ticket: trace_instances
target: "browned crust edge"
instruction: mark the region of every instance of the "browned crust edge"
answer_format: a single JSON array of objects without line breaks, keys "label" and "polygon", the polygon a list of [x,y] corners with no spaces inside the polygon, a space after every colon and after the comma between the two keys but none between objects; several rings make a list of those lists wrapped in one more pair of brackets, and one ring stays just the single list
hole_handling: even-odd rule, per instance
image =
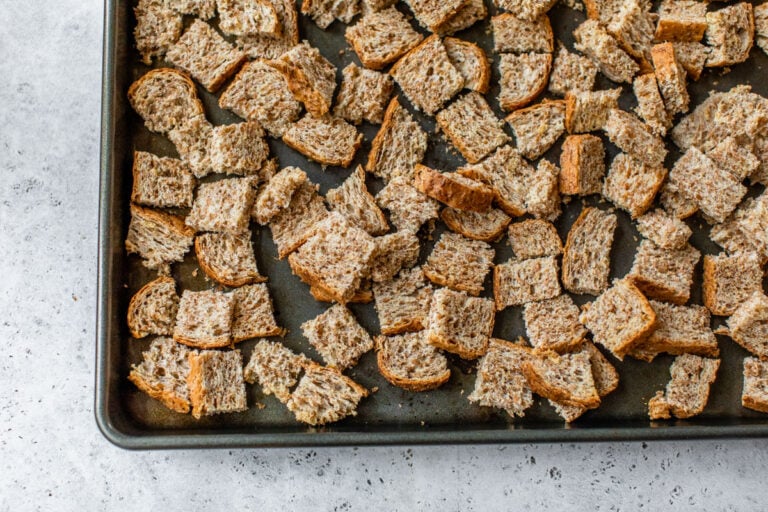
[{"label": "browned crust edge", "polygon": [[170,391],[166,391],[161,388],[153,386],[146,381],[135,371],[131,371],[127,378],[142,391],[151,397],[160,401],[168,408],[176,412],[185,414],[190,412],[190,402],[176,395]]},{"label": "browned crust edge", "polygon": [[523,361],[521,369],[531,390],[535,393],[543,397],[565,405],[584,407],[590,409],[597,408],[600,404],[600,398],[595,391],[595,396],[583,400],[575,398],[574,396],[547,383],[535,370],[533,364],[529,361]]},{"label": "browned crust edge", "polygon": [[471,52],[474,56],[475,60],[479,63],[479,69],[476,69],[476,75],[470,83],[465,83],[465,88],[476,91],[482,94],[486,94],[490,88],[491,66],[487,56],[481,47],[472,42],[453,37],[447,37],[442,41],[448,41],[462,48],[467,52]]},{"label": "browned crust edge", "polygon": [[450,176],[420,164],[416,164],[414,184],[415,188],[436,200],[454,208],[478,212],[486,212],[490,209],[494,194],[489,187],[479,182],[476,189],[471,188],[450,178]]},{"label": "browned crust edge", "polygon": [[440,213],[440,217],[449,229],[466,237],[471,239],[483,241],[490,243],[500,240],[512,220],[509,216],[495,231],[489,231],[482,235],[476,232],[468,230],[458,219],[455,209],[443,208]]},{"label": "browned crust edge", "polygon": [[143,338],[150,334],[166,335],[173,334],[170,332],[156,333],[144,332],[138,331],[135,327],[135,320],[138,314],[138,307],[152,290],[159,285],[168,284],[173,284],[175,291],[176,285],[175,281],[172,277],[166,276],[161,276],[144,285],[139,291],[134,294],[129,303],[127,315],[127,323],[132,336],[138,339]]},{"label": "browned crust edge", "polygon": [[309,158],[321,164],[332,166],[348,167],[352,162],[357,151],[362,144],[363,139],[363,135],[358,131],[354,142],[346,155],[339,159],[333,159],[325,158],[325,155],[318,152],[312,147],[301,144],[296,140],[290,139],[290,129],[283,135],[282,140],[285,144]]},{"label": "browned crust edge", "polygon": [[206,248],[201,236],[196,236],[194,244],[196,257],[199,265],[206,275],[217,282],[229,287],[239,287],[247,284],[267,282],[268,278],[258,273],[246,275],[229,279],[220,274],[209,262],[206,256]]},{"label": "browned crust edge", "polygon": [[416,379],[397,376],[387,367],[383,352],[379,349],[383,341],[381,335],[375,338],[377,357],[377,365],[380,373],[390,384],[414,392],[419,392],[431,390],[438,388],[449,380],[451,373],[450,369],[446,369],[442,374],[429,378]]},{"label": "browned crust edge", "polygon": [[500,107],[505,111],[510,112],[525,106],[534,101],[537,97],[543,93],[547,86],[549,81],[549,77],[551,73],[553,58],[552,54],[550,53],[546,55],[547,57],[546,70],[543,74],[543,79],[537,84],[535,89],[526,96],[516,101],[499,101]]}]

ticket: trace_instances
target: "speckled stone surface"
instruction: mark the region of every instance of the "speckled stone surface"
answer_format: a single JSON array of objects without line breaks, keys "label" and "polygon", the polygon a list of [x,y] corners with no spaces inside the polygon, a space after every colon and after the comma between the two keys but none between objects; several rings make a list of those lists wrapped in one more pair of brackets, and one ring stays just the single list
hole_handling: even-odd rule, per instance
[{"label": "speckled stone surface", "polygon": [[601,444],[360,448],[330,449],[127,452],[110,445],[97,430],[93,414],[95,294],[102,4],[93,0],[64,0],[39,2],[6,2],[0,12],[0,259],[0,337],[4,346],[0,359],[0,511],[45,510],[339,510],[383,509],[388,510],[539,510],[563,506],[570,510],[765,510],[768,499],[768,440]]}]

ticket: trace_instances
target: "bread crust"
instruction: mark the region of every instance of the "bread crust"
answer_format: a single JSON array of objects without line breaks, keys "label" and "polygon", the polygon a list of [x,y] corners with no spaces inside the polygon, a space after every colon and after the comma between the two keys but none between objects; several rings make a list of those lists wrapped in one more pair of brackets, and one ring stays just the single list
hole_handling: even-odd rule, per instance
[{"label": "bread crust", "polygon": [[523,361],[521,368],[522,372],[526,379],[529,387],[535,393],[550,400],[563,404],[572,406],[583,407],[590,409],[597,408],[600,404],[600,398],[597,393],[592,397],[583,400],[575,398],[574,396],[547,383],[535,370],[533,364],[529,361]]},{"label": "bread crust", "polygon": [[[582,141],[586,135],[571,135],[563,142],[560,160],[561,171],[559,175],[559,188],[560,194],[567,195],[574,195],[582,193],[581,186],[581,168],[580,163],[584,148]],[[568,100],[568,96],[566,96],[566,103]],[[565,112],[568,113],[568,108]]]},{"label": "bread crust", "polygon": [[441,210],[440,217],[449,229],[471,239],[478,240],[491,243],[500,240],[504,234],[512,219],[509,217],[503,222],[498,225],[494,231],[489,231],[482,235],[477,232],[466,229],[458,218],[455,209],[445,208]]},{"label": "bread crust", "polygon": [[432,378],[425,378],[421,379],[401,377],[396,375],[387,367],[385,358],[381,349],[384,342],[382,335],[375,338],[375,348],[377,355],[377,363],[380,373],[387,381],[393,385],[404,389],[408,391],[417,392],[432,390],[438,388],[449,380],[451,373],[450,369],[446,369],[443,373]]},{"label": "bread crust", "polygon": [[525,106],[531,103],[540,95],[544,92],[549,82],[549,77],[551,73],[553,60],[553,55],[550,53],[546,55],[547,60],[546,63],[546,70],[543,75],[544,79],[539,82],[534,90],[532,90],[529,94],[517,101],[512,101],[500,100],[500,105],[502,109],[509,112]]},{"label": "bread crust", "polygon": [[[180,79],[184,85],[187,93],[195,110],[189,113],[189,118],[204,114],[204,107],[197,95],[197,91],[194,83],[190,77],[184,72],[171,68],[160,68],[151,70],[132,83],[129,87],[127,94],[129,101],[133,107],[136,97],[137,91],[147,82],[153,79],[158,75],[171,74]],[[145,118],[145,124],[148,122]]]},{"label": "bread crust", "polygon": [[[442,41],[446,47],[451,44],[462,48],[465,52],[474,54],[475,60],[480,64],[479,69],[475,69],[475,75],[471,80],[467,80],[465,84],[465,88],[471,89],[483,94],[487,93],[490,87],[491,69],[490,63],[484,51],[479,46],[472,42],[453,37],[447,37]],[[449,61],[450,59],[450,51],[449,53]]]},{"label": "bread crust", "polygon": [[753,398],[754,397],[742,395],[742,406],[759,412],[768,413],[768,403],[758,401]]},{"label": "bread crust", "polygon": [[[309,292],[316,301],[329,303],[335,300],[331,294],[323,287],[311,284]],[[373,301],[373,294],[371,290],[362,289],[355,292],[355,293],[348,301],[348,303],[369,303]]]},{"label": "bread crust", "polygon": [[266,282],[268,278],[257,273],[255,274],[245,275],[231,279],[218,272],[217,269],[212,266],[207,257],[206,247],[201,236],[197,236],[194,244],[196,257],[199,265],[206,275],[217,282],[229,287],[239,287],[248,284]]},{"label": "bread crust", "polygon": [[[176,287],[175,281],[172,277],[166,276],[161,276],[156,279],[144,285],[131,299],[129,303],[127,315],[127,323],[132,336],[138,339],[143,338],[150,334],[138,331],[135,327],[136,323],[135,320],[138,314],[138,308],[149,293],[156,287],[160,285],[171,284]],[[172,333],[153,333],[156,334],[173,334]]]},{"label": "bread crust", "polygon": [[452,179],[447,175],[420,164],[415,165],[415,188],[428,196],[454,208],[478,212],[485,212],[490,209],[494,194],[490,188],[478,182],[478,188],[471,188],[464,184]]},{"label": "bread crust", "polygon": [[284,75],[289,90],[293,93],[297,100],[301,101],[309,113],[316,117],[321,117],[329,112],[331,104],[327,102],[320,92],[314,89],[308,77],[299,66],[287,63],[279,59],[266,62]]},{"label": "bread crust", "polygon": [[657,23],[654,39],[657,41],[677,41],[698,42],[702,40],[707,27],[706,21],[697,22],[692,20],[685,21],[678,19],[661,17]]},{"label": "bread crust", "polygon": [[[484,355],[487,351],[488,343],[486,342],[483,347],[475,351],[465,349],[459,345],[452,343],[448,340],[438,337],[435,333],[429,332],[427,342],[438,348],[457,355],[463,359],[470,360],[476,359]],[[492,323],[496,323],[493,320]]]},{"label": "bread crust", "polygon": [[392,327],[381,329],[381,335],[394,335],[420,331],[426,329],[427,326],[425,322],[426,318],[421,319],[413,318],[405,322],[399,323]]},{"label": "bread crust", "polygon": [[359,131],[356,136],[355,141],[352,146],[352,150],[342,159],[338,159],[326,158],[325,155],[317,151],[311,146],[301,144],[298,140],[294,140],[287,136],[290,132],[290,130],[283,135],[282,140],[285,144],[315,161],[321,164],[332,166],[348,167],[352,162],[357,151],[362,144],[363,136]]},{"label": "bread crust", "polygon": [[194,228],[187,226],[183,218],[164,212],[142,207],[134,203],[132,203],[130,207],[132,215],[136,211],[141,215],[147,217],[151,220],[164,225],[182,236],[189,237],[194,237],[196,232]]},{"label": "bread crust", "polygon": [[166,391],[159,387],[153,386],[145,380],[134,370],[129,373],[128,379],[142,391],[151,397],[160,401],[168,408],[176,412],[185,414],[190,412],[190,401],[182,398],[170,391]]}]

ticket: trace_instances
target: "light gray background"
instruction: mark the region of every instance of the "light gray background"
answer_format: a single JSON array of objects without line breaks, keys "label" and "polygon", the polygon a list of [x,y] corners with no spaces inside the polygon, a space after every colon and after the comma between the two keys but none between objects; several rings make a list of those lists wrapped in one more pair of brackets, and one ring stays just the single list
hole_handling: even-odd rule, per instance
[{"label": "light gray background", "polygon": [[0,511],[43,510],[161,510],[223,509],[356,510],[367,508],[402,510],[536,510],[557,505],[580,510],[766,510],[768,440],[701,442],[334,449],[186,451],[145,453],[124,451],[110,445],[97,430],[93,416],[93,394],[98,165],[102,27],[102,4],[97,0],[5,1],[0,12],[0,338],[5,346],[0,353]]}]

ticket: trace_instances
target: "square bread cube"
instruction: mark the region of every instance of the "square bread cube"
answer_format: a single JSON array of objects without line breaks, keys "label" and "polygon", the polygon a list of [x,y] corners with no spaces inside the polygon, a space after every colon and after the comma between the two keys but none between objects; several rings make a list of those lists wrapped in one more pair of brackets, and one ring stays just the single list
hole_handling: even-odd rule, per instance
[{"label": "square bread cube", "polygon": [[658,41],[669,41],[673,40],[684,41],[701,41],[707,27],[706,18],[706,4],[695,0],[662,0],[658,9],[659,17],[654,37]]},{"label": "square bread cube", "polygon": [[459,12],[468,2],[467,0],[447,0],[443,1],[435,0],[406,0],[406,4],[408,5],[421,26],[434,33],[441,33],[445,27]]},{"label": "square bread cube", "polygon": [[391,280],[401,269],[414,267],[418,259],[421,247],[420,241],[415,232],[404,230],[373,238],[377,247],[371,262],[371,270],[370,279],[374,282],[386,282]]},{"label": "square bread cube", "polygon": [[329,112],[333,99],[333,94],[336,87],[336,69],[317,49],[311,46],[305,40],[291,49],[278,58],[268,63],[283,74],[290,90],[298,101],[302,102],[309,113],[314,116],[319,117]]},{"label": "square bread cube", "polygon": [[534,20],[545,14],[556,4],[556,0],[493,0],[493,2],[499,9],[515,13],[521,18],[529,20]]},{"label": "square bread cube", "polygon": [[762,264],[768,259],[768,194],[763,193],[755,199],[748,198],[738,207],[725,223],[713,226],[710,232],[710,238],[731,254],[736,254],[744,252],[753,252],[757,253]]},{"label": "square bread cube", "polygon": [[289,146],[312,160],[324,165],[347,167],[351,164],[357,150],[362,143],[363,136],[354,126],[339,118],[328,115],[317,117],[307,114],[297,122],[290,126],[283,136],[283,141]]},{"label": "square bread cube", "polygon": [[499,59],[500,87],[498,101],[502,109],[506,111],[512,111],[525,106],[535,100],[546,88],[552,62],[552,54],[531,52],[518,55],[512,54],[500,54]]},{"label": "square bread cube", "polygon": [[166,274],[170,272],[169,264],[182,261],[192,245],[194,238],[194,230],[185,225],[182,218],[163,212],[145,208],[132,204],[130,208],[131,218],[125,243],[126,250],[128,254],[136,253],[143,259],[143,263],[147,268],[159,271]]},{"label": "square bread cube", "polygon": [[598,70],[597,66],[588,58],[568,51],[565,47],[561,45],[556,53],[552,67],[552,71],[549,80],[549,91],[554,95],[564,96],[568,93],[590,91],[594,88],[595,81]]},{"label": "square bread cube", "polygon": [[551,351],[537,352],[523,362],[522,369],[529,386],[534,393],[565,406],[583,407],[588,409],[595,408],[600,404],[600,398],[595,384],[589,354],[581,352],[577,353],[559,354]]},{"label": "square bread cube", "polygon": [[760,168],[761,164],[759,159],[755,155],[750,148],[739,143],[735,137],[726,137],[713,148],[705,154],[720,168],[727,170],[738,180],[743,181],[746,177],[751,177],[751,181],[755,183],[754,174]]},{"label": "square bread cube", "polygon": [[549,19],[545,14],[533,20],[529,20],[518,17],[510,11],[492,17],[491,21],[494,43],[494,50],[498,53],[554,52],[554,41],[552,28]]},{"label": "square bread cube", "polygon": [[214,126],[201,114],[186,121],[168,132],[167,137],[174,145],[181,159],[190,169],[196,178],[201,178],[213,172],[212,163],[210,159],[210,144]]},{"label": "square bread cube", "polygon": [[398,98],[394,97],[387,108],[382,126],[378,131],[372,142],[365,169],[387,182],[398,177],[402,177],[409,181],[413,181],[415,165],[421,162],[426,152],[427,147],[428,135],[405,108],[400,105]]},{"label": "square bread cube", "polygon": [[439,214],[440,206],[438,202],[419,191],[412,185],[412,181],[402,177],[395,177],[375,196],[377,204],[382,208],[389,211],[391,223],[399,230],[408,230],[417,232],[424,223],[437,219]]},{"label": "square bread cube", "polygon": [[638,116],[642,118],[654,134],[663,138],[672,125],[672,116],[668,113],[660,92],[655,73],[645,73],[634,78],[633,85],[633,91],[637,101],[637,107],[634,109]]},{"label": "square bread cube", "polygon": [[600,193],[603,186],[603,180],[606,170],[604,144],[600,138],[589,134],[581,135],[568,135],[562,145],[560,160],[561,171],[559,175],[559,192],[562,194],[583,196]]},{"label": "square bread cube", "polygon": [[768,299],[762,291],[756,291],[745,301],[741,303],[728,320],[728,335],[737,343],[752,354],[762,358],[768,357]]},{"label": "square bread cube", "polygon": [[425,331],[389,336],[377,336],[375,340],[379,372],[391,384],[413,392],[418,392],[436,389],[449,380],[451,374],[446,356],[440,350],[426,341]]},{"label": "square bread cube", "polygon": [[233,341],[238,342],[248,339],[254,338],[276,336],[284,336],[287,331],[277,325],[274,314],[274,307],[266,284],[260,283],[240,287],[231,292],[235,303],[233,311],[232,330]]},{"label": "square bread cube", "polygon": [[515,111],[504,119],[510,126],[514,132],[516,145],[522,155],[530,160],[536,160],[548,150],[559,138],[565,130],[564,123],[565,105],[564,101],[558,100],[552,101],[546,100],[538,104]]},{"label": "square bread cube", "polygon": [[176,322],[173,332],[173,339],[180,343],[197,348],[212,348],[225,347],[231,343],[233,315],[236,301],[233,295],[211,290],[201,291],[183,290],[176,318]]},{"label": "square bread cube", "polygon": [[444,109],[437,113],[436,120],[441,129],[452,143],[461,153],[468,162],[477,163],[499,146],[509,141],[509,137],[502,129],[503,122],[497,118],[482,95],[473,91],[463,96]]},{"label": "square bread cube", "polygon": [[459,234],[444,232],[436,243],[423,268],[425,274],[429,280],[436,284],[458,290],[464,291],[476,296],[483,290],[483,284],[492,266],[495,253],[494,249],[487,243],[476,240],[471,240]]},{"label": "square bread cube", "polygon": [[420,267],[405,269],[395,278],[389,281],[380,283],[374,283],[372,287],[375,301],[375,308],[378,314],[380,329],[382,334],[389,335],[421,330],[427,328],[427,321],[433,289]]},{"label": "square bread cube", "polygon": [[609,111],[607,120],[604,126],[604,130],[610,141],[623,151],[649,166],[654,167],[662,166],[667,153],[663,140],[659,137],[653,134],[649,127],[633,114],[619,109],[615,108]]},{"label": "square bread cube", "polygon": [[558,265],[555,257],[534,258],[518,261],[512,261],[502,264],[496,265],[494,269],[494,293],[496,309],[500,311],[510,306],[519,306],[528,303],[557,297],[561,292],[560,283],[558,277]]},{"label": "square bread cube", "polygon": [[247,231],[250,218],[250,213],[255,196],[251,180],[247,178],[235,178],[201,184],[198,189],[197,194],[190,213],[185,220],[186,224],[199,232],[204,231],[223,232],[233,234],[239,234]]},{"label": "square bread cube", "polygon": [[448,288],[440,288],[433,293],[428,320],[427,335],[428,342],[435,346],[448,352],[454,353],[465,359],[474,359],[483,355],[486,351],[489,339],[492,333],[495,318],[493,301],[484,298],[472,297],[463,292],[455,291]]},{"label": "square bread cube", "polygon": [[622,91],[621,87],[612,89],[595,91],[570,91],[565,94],[566,107],[565,116],[565,125],[568,132],[576,134],[602,130],[608,119],[608,115],[611,110],[618,108],[618,99]]},{"label": "square bread cube", "polygon": [[298,13],[296,4],[291,0],[261,0],[265,3],[270,4],[275,11],[278,20],[277,33],[258,33],[239,36],[235,38],[237,45],[252,59],[276,59],[299,43]]},{"label": "square bread cube", "polygon": [[713,315],[724,316],[733,314],[740,305],[751,297],[754,293],[762,290],[763,272],[761,268],[759,258],[753,253],[748,252],[730,256],[724,254],[714,255],[708,255],[704,257],[702,290],[704,304]]},{"label": "square bread cube", "polygon": [[133,9],[136,20],[136,26],[133,33],[137,49],[142,57],[142,62],[148,66],[152,65],[153,57],[163,57],[167,51],[181,36],[183,28],[183,16],[168,6],[166,2],[157,2],[153,0],[140,0]]},{"label": "square bread cube", "polygon": [[198,353],[193,352],[188,355],[190,369],[187,379],[193,416],[198,419],[204,416],[225,413],[241,412],[247,410],[247,400],[243,375],[243,363],[241,354],[239,350],[220,351],[210,350],[203,350]]},{"label": "square bread cube", "polygon": [[342,371],[355,365],[361,356],[373,348],[373,340],[367,331],[359,324],[350,310],[342,304],[335,304],[324,312],[313,319],[303,323],[301,328],[304,335],[321,356],[326,364]]},{"label": "square bread cube", "polygon": [[417,190],[436,200],[452,208],[477,212],[487,212],[490,208],[495,195],[492,189],[482,182],[465,176],[457,172],[442,172],[416,163],[414,185]]},{"label": "square bread cube", "polygon": [[632,267],[628,275],[629,279],[648,297],[678,304],[685,304],[689,299],[694,276],[694,268],[701,256],[700,252],[692,246],[687,244],[681,249],[667,249],[661,248],[649,240],[643,240],[638,248]]},{"label": "square bread cube", "polygon": [[346,29],[345,37],[352,47],[360,60],[366,68],[378,70],[395,61],[417,45],[423,40],[423,36],[414,29],[402,13],[393,7],[366,14],[354,25]]},{"label": "square bread cube", "polygon": [[553,350],[557,352],[569,351],[577,347],[584,341],[587,331],[579,321],[580,310],[569,295],[561,295],[553,298],[525,304],[523,316],[529,341],[536,348]]},{"label": "square bread cube", "polygon": [[301,3],[301,12],[311,17],[318,27],[324,30],[328,28],[334,20],[338,20],[345,24],[350,23],[355,16],[361,12],[361,0],[330,1],[324,0],[306,0]]},{"label": "square bread cube", "polygon": [[469,401],[485,407],[493,407],[505,410],[512,417],[523,417],[527,409],[532,406],[534,402],[532,393],[522,372],[522,365],[525,360],[532,356],[531,348],[521,343],[515,343],[498,339],[490,339],[487,351],[478,364],[477,375],[474,389],[468,397]]},{"label": "square bread cube", "polygon": [[142,391],[151,397],[158,400],[171,410],[181,413],[186,413],[190,411],[189,389],[187,385],[187,378],[189,371],[188,355],[192,350],[166,337],[158,337],[153,340],[148,350],[142,353],[142,362],[137,365],[132,365],[128,378],[132,382]]},{"label": "square bread cube", "polygon": [[294,251],[311,236],[319,222],[327,217],[328,211],[323,197],[319,195],[314,184],[307,180],[298,188],[291,198],[289,206],[279,212],[270,220],[269,224],[274,242],[278,250],[278,255],[281,260]]},{"label": "square bread cube", "polygon": [[175,44],[171,46],[166,54],[166,59],[174,65],[188,72],[210,92],[216,92],[230,76],[236,72],[240,66],[247,58],[244,52],[238,50],[228,42],[207,23],[198,19],[194,21],[191,25]]},{"label": "square bread cube", "polygon": [[[442,40],[450,60],[463,76],[465,81],[464,89],[474,90],[483,94],[487,93],[490,86],[491,70],[491,66],[485,51],[475,43],[454,37],[447,37]],[[481,0],[479,4],[485,7]],[[473,0],[473,3],[478,1]]]},{"label": "square bread cube", "polygon": [[181,160],[167,157],[159,157],[151,153],[140,151],[135,151],[132,171],[133,177],[133,183],[131,201],[137,204],[155,207],[178,207],[183,208],[192,206],[194,188],[196,184],[195,178],[189,169]]},{"label": "square bread cube", "polygon": [[663,419],[668,419],[672,416],[681,419],[690,418],[703,412],[709,398],[710,386],[715,380],[720,363],[719,359],[704,358],[693,354],[684,354],[675,358],[670,368],[671,379],[666,386],[666,393],[658,391],[655,397],[648,401],[650,420]]},{"label": "square bread cube", "polygon": [[334,368],[325,367],[315,364],[307,366],[304,374],[285,405],[293,412],[298,421],[312,425],[321,425],[341,420],[346,417],[356,415],[356,409],[360,400],[369,394],[367,390]]},{"label": "square bread cube", "polygon": [[281,212],[289,208],[291,201],[298,191],[308,180],[306,173],[297,167],[290,166],[282,169],[268,179],[267,183],[259,188],[250,216],[262,225],[266,225]]},{"label": "square bread cube", "polygon": [[393,80],[389,75],[372,70],[361,68],[352,63],[343,69],[341,86],[337,95],[334,115],[357,125],[364,120],[372,124],[383,124],[385,110],[388,104],[394,88]]},{"label": "square bread cube", "polygon": [[637,218],[650,208],[657,193],[660,189],[667,174],[667,170],[660,166],[651,166],[625,153],[620,153],[613,158],[603,188],[603,196],[612,202],[618,207],[628,212],[633,219]]},{"label": "square bread cube", "polygon": [[127,315],[127,323],[132,336],[136,338],[143,338],[150,334],[161,335],[172,335],[175,320],[179,305],[179,297],[176,292],[176,281],[170,276],[160,276],[142,287],[130,300]]},{"label": "square bread cube", "polygon": [[631,83],[634,76],[639,70],[639,65],[628,53],[621,48],[618,41],[595,19],[587,19],[572,32],[575,40],[574,48],[582,53],[598,65],[602,73],[611,80],[615,82]]},{"label": "square bread cube", "polygon": [[147,129],[151,131],[164,134],[189,122],[192,118],[202,116],[204,112],[202,103],[198,97],[195,85],[186,73],[170,68],[152,69],[130,85],[127,96],[131,106],[138,115],[142,118]]},{"label": "square bread cube", "polygon": [[268,279],[259,273],[252,243],[250,230],[240,235],[233,235],[226,233],[207,233],[197,236],[195,243],[195,251],[199,266],[208,277],[226,286],[235,287],[256,282],[263,282]]},{"label": "square bread cube", "polygon": [[250,359],[244,370],[244,380],[251,384],[257,384],[261,386],[262,392],[266,395],[274,394],[280,402],[286,403],[290,396],[291,389],[296,386],[304,367],[311,363],[303,354],[297,354],[293,352],[280,342],[261,340],[255,345]]},{"label": "square bread cube", "polygon": [[275,8],[269,0],[216,0],[219,17],[219,27],[225,34],[241,36],[267,34],[277,37],[281,31],[280,19]]},{"label": "square bread cube", "polygon": [[677,58],[674,45],[670,42],[654,45],[651,50],[651,54],[657,82],[660,92],[664,100],[664,104],[668,113],[672,116],[678,113],[686,113],[689,109],[690,98],[687,90],[686,73]]},{"label": "square bread cube", "polygon": [[557,256],[563,253],[563,245],[555,226],[550,222],[538,219],[530,219],[511,224],[508,229],[509,241],[516,258],[519,260],[549,256]]},{"label": "square bread cube", "polygon": [[740,2],[705,14],[707,26],[705,33],[706,44],[710,48],[706,63],[706,67],[721,67],[734,65],[745,61],[748,57],[754,41],[755,26],[753,4],[746,2]]},{"label": "square bread cube", "polygon": [[643,215],[637,219],[637,228],[642,236],[652,241],[658,246],[665,249],[681,249],[685,247],[692,233],[691,229],[681,220],[666,213],[662,209],[657,209]]},{"label": "square bread cube", "polygon": [[615,230],[617,226],[617,216],[613,213],[606,212],[593,207],[585,207],[570,229],[565,245],[562,266],[562,282],[564,287],[572,293],[598,295],[605,291],[608,287],[608,280],[610,272],[610,255],[613,243]]},{"label": "square bread cube", "polygon": [[331,208],[345,216],[353,224],[372,235],[380,235],[388,231],[389,227],[386,217],[377,205],[373,197],[368,190],[365,183],[365,173],[359,165],[339,187],[327,191],[326,199]]},{"label": "square bread cube", "polygon": [[214,172],[245,176],[258,174],[268,157],[269,153],[269,148],[264,138],[264,131],[258,122],[252,121],[214,127],[211,140],[210,157]]},{"label": "square bread cube", "polygon": [[753,357],[746,357],[743,363],[743,376],[742,405],[747,408],[762,412],[768,412],[768,361],[764,361]]},{"label": "square bread cube", "polygon": [[500,240],[503,236],[505,231],[511,220],[509,216],[501,210],[493,208],[485,212],[475,212],[447,207],[441,211],[440,217],[449,229],[454,232],[459,233],[468,238],[487,242],[491,243]]}]

